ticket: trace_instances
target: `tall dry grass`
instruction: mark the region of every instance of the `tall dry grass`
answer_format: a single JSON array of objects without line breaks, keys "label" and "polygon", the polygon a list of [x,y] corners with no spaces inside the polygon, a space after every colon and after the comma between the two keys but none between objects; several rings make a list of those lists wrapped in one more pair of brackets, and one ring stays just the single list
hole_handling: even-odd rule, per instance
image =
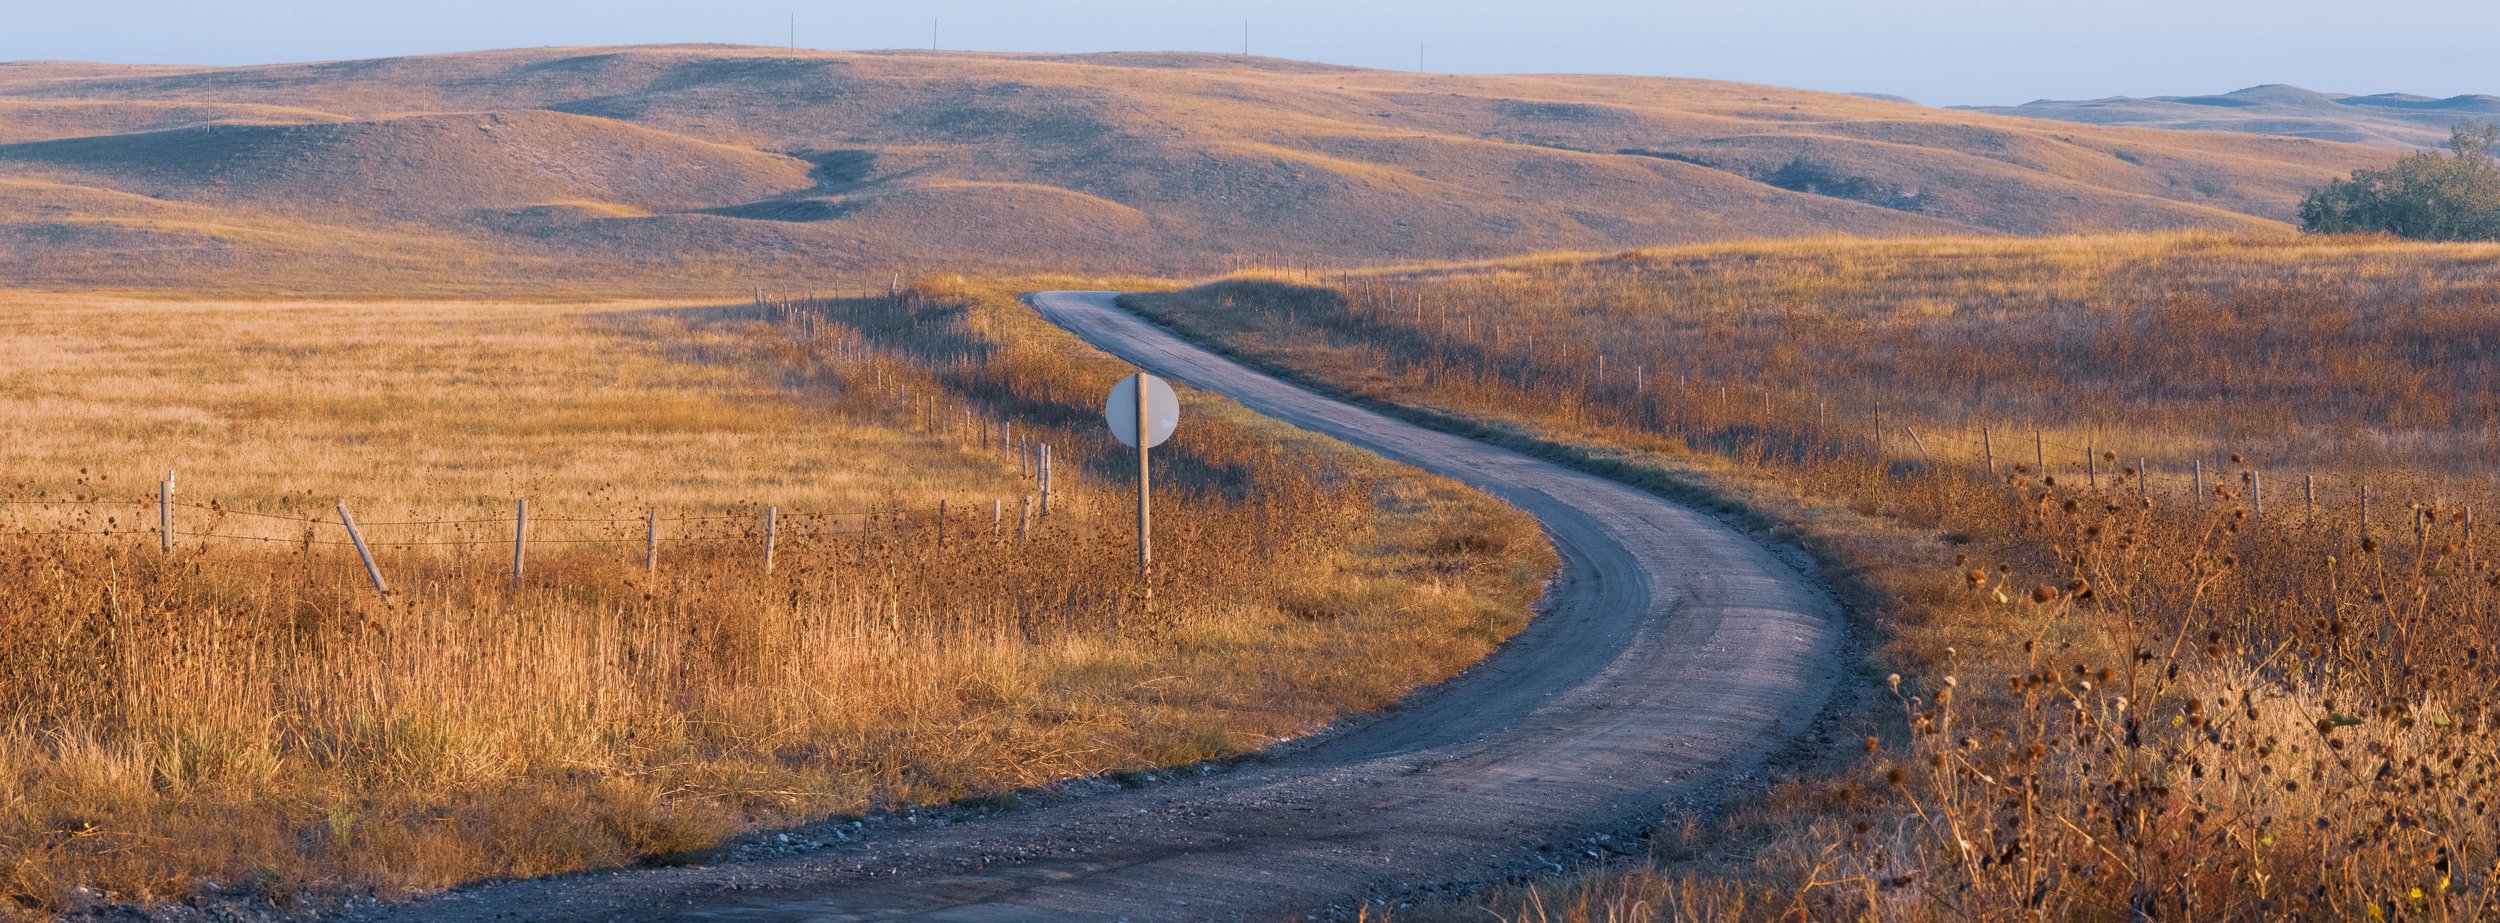
[{"label": "tall dry grass", "polygon": [[[487,876],[530,875],[697,853],[740,831],[860,811],[982,796],[1090,772],[1191,763],[1293,736],[1461,669],[1519,627],[1551,557],[1524,517],[1450,483],[1410,474],[1192,395],[1187,425],[1165,451],[1152,599],[1134,577],[1126,477],[1099,431],[1096,403],[1120,369],[1016,306],[1010,290],[928,285],[896,297],[809,304],[804,325],[743,308],[550,304],[251,304],[24,298],[10,314],[8,498],[0,567],[0,908],[38,916],[103,900],[145,902],[242,889],[283,904],[359,891],[405,894]],[[345,496],[381,542],[379,557],[398,595],[379,600],[323,511]],[[1056,447],[1053,513],[1017,540],[1021,498],[1036,488],[1025,442]],[[156,550],[152,481],[169,466],[189,501],[175,554]],[[509,586],[510,501],[527,496],[536,517],[526,581]],[[670,519],[657,572],[644,573],[641,517],[656,508]],[[784,510],[774,570],[762,569],[763,506]]]},{"label": "tall dry grass", "polygon": [[[1660,841],[1658,865],[1497,896],[1502,919],[2476,919],[2491,914],[2500,879],[2491,787],[2500,756],[2487,663],[2500,639],[2489,491],[2500,248],[2159,237],[2049,241],[1836,242],[1527,262],[1309,286],[1245,279],[1136,303],[1165,322],[1319,381],[1649,483],[1746,507],[1872,590],[1891,720],[1871,720],[1862,758],[1825,775],[1773,785],[1757,812],[1725,823],[1743,856]],[[1991,473],[1977,451],[1944,452],[1935,434],[1983,426],[2024,435]],[[2342,490],[2311,515],[2287,473],[2312,471]],[[2094,446],[2037,467],[2028,435],[2036,424],[2051,445]],[[2358,486],[2373,485],[2372,516],[2360,516]],[[2262,517],[2255,494],[2278,485]]]}]

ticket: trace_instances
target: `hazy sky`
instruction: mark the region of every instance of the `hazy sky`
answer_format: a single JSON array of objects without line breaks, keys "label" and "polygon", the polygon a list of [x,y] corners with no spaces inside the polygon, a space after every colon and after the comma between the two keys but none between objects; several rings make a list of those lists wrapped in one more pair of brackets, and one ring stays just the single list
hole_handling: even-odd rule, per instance
[{"label": "hazy sky", "polygon": [[2220,92],[2264,82],[2347,92],[2500,93],[2500,3],[2493,0],[2014,0],[1654,2],[1623,0],[1267,0],[1202,3],[1138,0],[878,0],[860,3],[819,0],[390,0],[9,0],[0,9],[0,58],[162,63],[244,64],[547,45],[683,42],[786,44],[793,13],[801,47],[831,49],[928,47],[933,17],[944,49],[1035,51],[1156,50],[1240,51],[1245,17],[1255,53],[1373,67],[1416,68],[1446,72],[1602,72],[1732,79],[1827,90],[1891,92],[1938,104],[2006,104],[2032,99]]}]

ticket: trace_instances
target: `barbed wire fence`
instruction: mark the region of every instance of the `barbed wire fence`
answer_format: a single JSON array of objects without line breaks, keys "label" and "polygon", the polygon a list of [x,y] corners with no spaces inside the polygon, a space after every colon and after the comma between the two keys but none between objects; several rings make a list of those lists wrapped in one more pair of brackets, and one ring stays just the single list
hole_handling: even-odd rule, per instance
[{"label": "barbed wire fence", "polygon": [[328,509],[276,511],[181,497],[175,472],[168,472],[151,495],[106,498],[81,487],[59,496],[0,496],[0,539],[154,539],[160,551],[199,563],[266,564],[272,561],[216,556],[227,549],[250,548],[291,551],[290,565],[362,577],[360,584],[387,598],[392,592],[378,552],[509,550],[510,583],[521,586],[533,548],[604,548],[656,575],[670,550],[696,549],[750,554],[761,571],[770,572],[790,540],[847,545],[864,561],[874,548],[918,542],[937,552],[978,539],[1019,544],[1035,539],[1057,510],[1057,448],[1044,429],[985,414],[931,380],[915,390],[910,372],[931,373],[835,319],[835,304],[901,317],[919,301],[897,273],[878,288],[783,295],[754,290],[754,316],[855,366],[861,380],[848,385],[876,395],[903,425],[977,449],[1011,456],[1016,478],[1027,488],[1019,497],[852,509],[817,509],[760,504],[732,511],[644,508],[633,514],[547,516],[533,513],[528,498],[514,498],[509,515],[428,519],[358,520],[344,498]]},{"label": "barbed wire fence", "polygon": [[286,513],[178,499],[168,479],[153,497],[0,498],[0,539],[120,539],[153,542],[161,552],[198,563],[269,564],[273,559],[234,557],[233,550],[247,548],[291,552],[290,565],[337,570],[359,576],[379,595],[392,595],[378,552],[510,550],[510,581],[520,586],[533,550],[551,547],[603,549],[656,575],[670,552],[688,549],[751,555],[759,571],[772,572],[783,549],[802,540],[824,554],[865,558],[875,549],[918,543],[940,554],[976,542],[1023,544],[1037,536],[1038,494],[1026,493],[1012,505],[1005,497],[978,502],[849,509],[803,509],[771,505],[735,512],[670,513],[653,506],[640,515],[534,516],[527,500],[514,500],[510,517],[359,521],[343,499],[327,511]]}]

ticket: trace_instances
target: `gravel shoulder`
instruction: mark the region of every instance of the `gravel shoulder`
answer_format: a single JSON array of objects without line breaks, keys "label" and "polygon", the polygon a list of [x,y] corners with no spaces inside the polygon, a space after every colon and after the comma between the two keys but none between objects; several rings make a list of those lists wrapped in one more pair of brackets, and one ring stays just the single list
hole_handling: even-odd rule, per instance
[{"label": "gravel shoulder", "polygon": [[1032,807],[969,818],[947,812],[790,833],[804,847],[775,856],[696,867],[638,869],[478,886],[370,914],[367,918],[420,921],[519,920],[1267,920],[1421,889],[1494,879],[1553,864],[1551,851],[1635,829],[1677,805],[1710,803],[1815,722],[1842,672],[1843,616],[1828,594],[1789,564],[1715,519],[1631,487],[1462,437],[1423,428],[1301,389],[1199,348],[1115,307],[1116,292],[1044,292],[1028,299],[1044,316],[1113,354],[1181,383],[1222,394],[1255,411],[1480,487],[1539,518],[1564,562],[1531,626],[1478,666],[1383,713],[1220,771],[1199,771],[1143,787],[1075,786]]}]

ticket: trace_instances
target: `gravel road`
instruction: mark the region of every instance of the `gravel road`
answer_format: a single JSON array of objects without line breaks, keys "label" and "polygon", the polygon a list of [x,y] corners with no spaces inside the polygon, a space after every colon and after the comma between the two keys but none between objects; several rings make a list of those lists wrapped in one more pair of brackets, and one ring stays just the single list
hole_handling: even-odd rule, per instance
[{"label": "gravel road", "polygon": [[1843,623],[1829,596],[1785,562],[1714,519],[1630,487],[1479,442],[1418,427],[1309,392],[1198,348],[1115,307],[1113,292],[1046,292],[1028,299],[1045,316],[1107,351],[1176,381],[1225,395],[1258,412],[1475,485],[1537,516],[1565,562],[1531,626],[1480,665],[1389,710],[1262,759],[1135,788],[1111,786],[961,822],[945,816],[791,832],[802,849],[705,866],[630,870],[477,886],[370,915],[391,920],[1090,921],[1269,920],[1567,863],[1598,837],[1625,832],[1746,776],[1817,718],[1839,676]]}]

